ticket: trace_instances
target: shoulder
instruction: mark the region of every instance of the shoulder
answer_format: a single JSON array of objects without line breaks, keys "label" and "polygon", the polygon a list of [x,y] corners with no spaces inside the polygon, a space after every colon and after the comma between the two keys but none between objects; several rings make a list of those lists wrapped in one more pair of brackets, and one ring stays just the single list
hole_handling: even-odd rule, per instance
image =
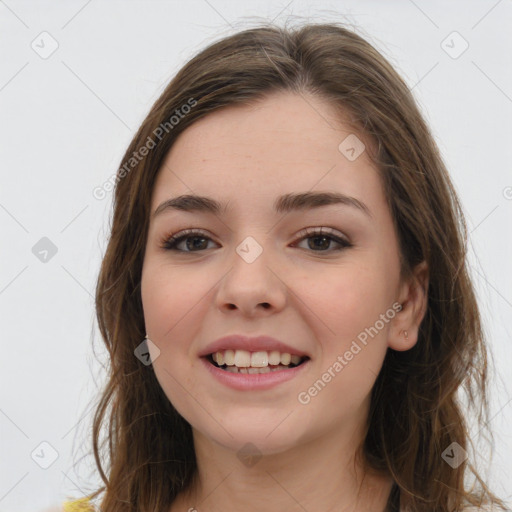
[{"label": "shoulder", "polygon": [[88,498],[82,498],[77,500],[67,501],[63,502],[61,512],[95,512],[95,507]]},{"label": "shoulder", "polygon": [[65,501],[60,505],[55,505],[45,509],[40,512],[95,512],[97,510],[89,498],[81,498],[81,499]]}]

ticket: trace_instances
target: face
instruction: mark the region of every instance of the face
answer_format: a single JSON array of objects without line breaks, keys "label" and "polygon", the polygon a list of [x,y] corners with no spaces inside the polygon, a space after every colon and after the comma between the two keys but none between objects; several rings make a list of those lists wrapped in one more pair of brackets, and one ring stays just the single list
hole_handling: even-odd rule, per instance
[{"label": "face", "polygon": [[[141,290],[145,321],[156,376],[167,397],[198,435],[236,451],[249,440],[263,453],[278,453],[323,436],[362,429],[368,411],[369,395],[390,343],[401,288],[398,243],[378,172],[372,165],[365,150],[355,159],[361,148],[354,145],[353,132],[337,118],[331,106],[319,99],[278,92],[253,105],[229,107],[205,117],[186,129],[175,142],[158,174],[152,197],[151,218],[143,267]],[[218,371],[245,382],[289,371],[294,376],[259,387],[241,388],[216,377],[201,354],[218,338],[233,334],[273,337],[309,359],[297,367],[256,375]],[[351,198],[342,202],[275,211],[274,204],[282,195],[334,193]],[[223,205],[218,212],[165,208],[152,217],[161,202],[186,194],[207,196]],[[174,235],[175,245],[164,243]]]}]

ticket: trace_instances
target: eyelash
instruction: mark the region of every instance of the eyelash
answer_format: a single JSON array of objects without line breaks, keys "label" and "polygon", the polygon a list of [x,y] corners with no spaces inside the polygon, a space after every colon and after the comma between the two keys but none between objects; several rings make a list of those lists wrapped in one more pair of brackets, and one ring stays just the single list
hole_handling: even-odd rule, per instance
[{"label": "eyelash", "polygon": [[[305,228],[298,234],[299,238],[298,243],[309,238],[313,238],[321,236],[332,240],[342,246],[338,249],[330,250],[313,251],[311,252],[324,253],[339,251],[353,246],[352,244],[346,240],[333,234],[331,228],[325,228]],[[195,229],[186,229],[174,235],[168,236],[163,239],[161,243],[161,248],[167,250],[191,254],[197,252],[202,252],[208,249],[196,251],[183,251],[175,248],[183,240],[190,238],[201,237],[210,240],[212,239],[203,231]],[[326,232],[324,229],[331,230]]]}]

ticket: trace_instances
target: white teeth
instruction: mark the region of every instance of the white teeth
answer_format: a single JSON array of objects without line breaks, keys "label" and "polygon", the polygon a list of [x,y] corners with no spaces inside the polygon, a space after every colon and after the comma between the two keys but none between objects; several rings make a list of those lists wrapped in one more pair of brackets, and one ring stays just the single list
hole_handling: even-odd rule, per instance
[{"label": "white teeth", "polygon": [[239,367],[247,367],[251,366],[251,354],[249,351],[243,350],[236,350],[235,353],[234,360],[234,364]]},{"label": "white teeth", "polygon": [[226,371],[232,373],[255,374],[261,374],[266,373],[283,370],[288,368],[287,366],[279,365],[272,368],[268,366],[260,368],[254,368],[250,367],[246,368],[239,368],[236,366],[228,366],[223,369]]},{"label": "white teeth", "polygon": [[[212,354],[212,359],[220,366],[226,365],[227,369],[233,368],[254,369],[263,369],[267,368],[271,371],[280,364],[283,367],[288,367],[290,364],[297,365],[301,362],[302,357],[295,354],[285,353],[281,353],[278,351],[262,351],[252,352],[245,350],[235,350],[230,349],[218,351]],[[248,373],[258,373],[253,370]],[[267,373],[266,372],[257,372],[259,373]],[[247,373],[245,370],[243,373]]]},{"label": "white teeth", "polygon": [[260,351],[262,352],[253,352],[251,355],[251,366],[255,368],[259,368],[268,366],[268,353],[264,351]]},{"label": "white teeth", "polygon": [[280,364],[281,355],[280,352],[276,351],[271,351],[269,354],[269,364],[274,366]]},{"label": "white teeth", "polygon": [[291,354],[289,353],[282,353],[281,356],[280,360],[281,364],[286,365],[290,364],[291,360]]},{"label": "white teeth", "polygon": [[235,353],[234,351],[229,349],[229,350],[224,351],[224,363],[229,366],[233,366],[234,364],[234,359]]}]

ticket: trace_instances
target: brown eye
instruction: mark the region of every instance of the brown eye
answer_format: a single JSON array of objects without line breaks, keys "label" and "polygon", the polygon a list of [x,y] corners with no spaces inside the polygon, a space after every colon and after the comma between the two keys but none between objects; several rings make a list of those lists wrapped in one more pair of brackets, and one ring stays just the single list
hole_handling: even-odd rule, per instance
[{"label": "brown eye", "polygon": [[[196,252],[207,249],[208,241],[211,240],[206,234],[201,231],[195,230],[187,230],[179,233],[164,240],[162,244],[162,248],[179,252]],[[177,248],[183,241],[186,241],[186,250]]]},{"label": "brown eye", "polygon": [[308,248],[316,252],[330,252],[330,246],[333,242],[341,247],[332,250],[340,250],[353,246],[347,240],[339,236],[332,234],[332,231],[325,232],[325,228],[315,229],[307,228],[302,232],[306,234],[299,240],[301,241],[308,240]]},{"label": "brown eye", "polygon": [[[306,249],[315,252],[328,252],[339,251],[352,246],[352,244],[340,236],[334,235],[332,230],[324,228],[307,228],[301,232],[302,236],[298,242],[308,241]],[[161,247],[166,250],[185,253],[200,252],[208,249],[208,242],[214,242],[207,234],[199,230],[189,229],[178,233],[163,240]],[[184,249],[178,248],[185,241]],[[338,245],[337,249],[332,247],[333,243]]]}]

